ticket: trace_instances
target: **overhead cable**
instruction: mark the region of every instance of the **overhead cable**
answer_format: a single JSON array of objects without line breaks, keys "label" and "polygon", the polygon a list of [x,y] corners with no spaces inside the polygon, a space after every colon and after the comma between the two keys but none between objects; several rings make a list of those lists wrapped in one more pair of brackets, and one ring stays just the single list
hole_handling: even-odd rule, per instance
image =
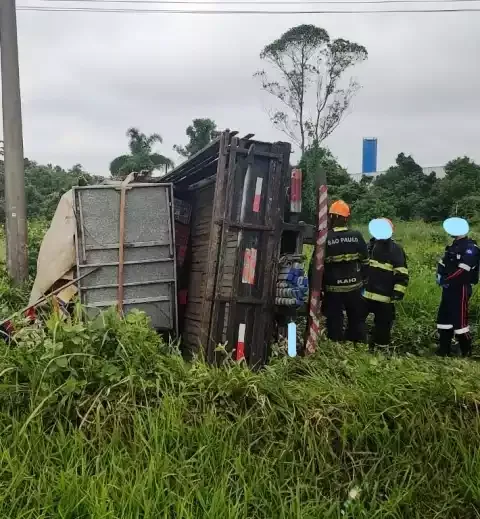
[{"label": "overhead cable", "polygon": [[231,0],[223,2],[216,0],[41,0],[42,2],[51,3],[73,3],[106,4],[158,4],[163,5],[210,5],[226,7],[226,6],[239,4],[244,5],[290,5],[313,4],[347,4],[351,5],[360,4],[358,5],[367,4],[371,5],[378,4],[411,4],[434,3],[461,3],[478,2],[479,0],[302,0],[298,1],[292,0]]},{"label": "overhead cable", "polygon": [[129,9],[123,8],[68,7],[59,7],[25,6],[19,5],[16,10],[22,11],[39,12],[104,13],[139,14],[143,13],[147,14],[179,14],[202,15],[303,15],[326,14],[395,14],[406,13],[410,14],[435,13],[445,13],[480,12],[480,8],[456,8],[434,9],[391,9],[387,10],[383,9],[373,10],[260,10],[199,10],[187,9],[183,10],[177,9],[149,9],[133,8]]}]

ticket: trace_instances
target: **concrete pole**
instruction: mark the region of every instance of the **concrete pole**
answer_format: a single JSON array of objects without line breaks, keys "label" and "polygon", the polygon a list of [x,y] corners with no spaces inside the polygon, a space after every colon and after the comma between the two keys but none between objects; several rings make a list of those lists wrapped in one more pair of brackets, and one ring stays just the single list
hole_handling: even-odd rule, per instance
[{"label": "concrete pole", "polygon": [[15,0],[0,0],[0,37],[3,126],[5,180],[5,198],[7,253],[7,265],[9,273],[15,282],[20,283],[26,280],[28,276],[27,245],[27,229],[25,187],[21,107],[16,14]]}]

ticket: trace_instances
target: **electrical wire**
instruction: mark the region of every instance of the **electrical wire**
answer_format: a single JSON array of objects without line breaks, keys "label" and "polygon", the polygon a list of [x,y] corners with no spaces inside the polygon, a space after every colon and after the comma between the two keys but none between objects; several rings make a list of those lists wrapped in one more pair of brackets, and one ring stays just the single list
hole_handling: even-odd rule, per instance
[{"label": "electrical wire", "polygon": [[392,9],[386,10],[382,9],[374,10],[285,10],[278,11],[268,10],[199,10],[187,9],[183,10],[175,9],[133,9],[118,8],[118,9],[86,7],[52,7],[30,6],[17,6],[17,10],[21,11],[38,12],[63,12],[104,13],[139,14],[143,13],[154,14],[178,14],[201,15],[301,15],[324,14],[393,14],[408,13],[408,14],[437,13],[480,12],[480,8],[456,8],[434,9]]},{"label": "electrical wire", "polygon": [[302,0],[298,1],[292,0],[231,0],[223,2],[216,0],[41,0],[42,2],[51,3],[79,3],[102,4],[143,4],[206,5],[225,6],[241,4],[244,5],[289,5],[312,4],[360,4],[392,4],[445,3],[479,2],[480,0]]}]

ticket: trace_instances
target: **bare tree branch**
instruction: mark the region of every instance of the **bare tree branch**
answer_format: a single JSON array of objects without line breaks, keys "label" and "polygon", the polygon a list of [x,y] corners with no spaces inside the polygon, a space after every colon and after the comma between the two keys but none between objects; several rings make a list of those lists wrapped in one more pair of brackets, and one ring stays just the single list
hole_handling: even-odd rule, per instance
[{"label": "bare tree branch", "polygon": [[[324,29],[311,25],[300,25],[289,30],[278,39],[265,47],[259,56],[271,66],[275,74],[275,79],[271,79],[263,69],[254,75],[260,79],[262,88],[287,108],[288,112],[275,110],[270,111],[270,118],[274,126],[288,135],[293,141],[299,145],[303,154],[307,145],[315,141],[318,145],[337,128],[348,108],[353,97],[360,87],[357,82],[351,80],[346,88],[341,88],[341,82],[347,69],[368,58],[367,50],[361,45],[341,39],[330,41],[329,35]],[[312,87],[316,90],[310,94]]]}]

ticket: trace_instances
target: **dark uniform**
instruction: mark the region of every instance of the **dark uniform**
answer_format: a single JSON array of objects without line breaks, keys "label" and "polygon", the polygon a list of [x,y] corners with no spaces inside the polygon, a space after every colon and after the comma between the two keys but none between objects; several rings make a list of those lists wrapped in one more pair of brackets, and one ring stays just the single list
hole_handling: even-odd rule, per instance
[{"label": "dark uniform", "polygon": [[[348,340],[355,342],[361,342],[365,340],[365,331],[363,315],[363,303],[361,295],[368,265],[368,255],[367,246],[361,233],[344,227],[335,227],[328,231],[325,256],[324,287],[324,305],[328,338],[335,341]],[[346,334],[344,336],[344,310],[346,311],[348,323]]]},{"label": "dark uniform", "polygon": [[372,312],[374,316],[374,326],[370,343],[371,347],[378,345],[389,345],[391,338],[391,331],[395,318],[395,311],[394,302],[403,299],[409,280],[406,255],[402,247],[391,239],[385,240],[376,240],[372,239],[369,244],[369,258],[368,279],[364,293],[367,304],[365,318]]},{"label": "dark uniform", "polygon": [[455,333],[463,356],[471,354],[471,338],[468,317],[468,305],[472,290],[472,284],[478,283],[478,268],[480,256],[480,252],[474,240],[464,237],[454,241],[452,245],[446,247],[444,256],[438,264],[437,273],[437,281],[443,287],[441,302],[439,307],[437,319],[440,341],[438,355],[446,356],[451,353],[451,343]]}]

